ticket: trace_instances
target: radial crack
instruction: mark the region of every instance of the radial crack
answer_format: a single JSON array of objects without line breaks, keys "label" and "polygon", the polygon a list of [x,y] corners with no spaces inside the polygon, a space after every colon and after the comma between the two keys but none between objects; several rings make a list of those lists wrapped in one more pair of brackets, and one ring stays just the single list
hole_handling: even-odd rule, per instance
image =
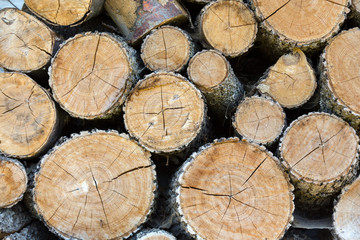
[{"label": "radial crack", "polygon": [[113,178],[112,181],[115,180],[124,175],[137,170],[142,169],[148,168],[153,166],[151,163],[150,165],[142,166],[137,167],[126,171]]}]

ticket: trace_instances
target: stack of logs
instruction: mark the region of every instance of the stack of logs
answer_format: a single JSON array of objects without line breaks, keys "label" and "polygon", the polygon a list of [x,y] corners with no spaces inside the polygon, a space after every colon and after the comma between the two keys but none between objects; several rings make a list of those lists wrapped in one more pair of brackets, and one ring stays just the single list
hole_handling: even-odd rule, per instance
[{"label": "stack of logs", "polygon": [[0,237],[8,240],[23,239],[154,239],[311,239],[293,229],[302,228],[299,219],[332,218],[329,229],[328,238],[359,239],[360,233],[358,158],[360,126],[360,83],[360,1],[340,0],[297,1],[293,0],[192,0],[180,2],[176,0],[26,0],[21,10],[10,0],[0,1]]}]

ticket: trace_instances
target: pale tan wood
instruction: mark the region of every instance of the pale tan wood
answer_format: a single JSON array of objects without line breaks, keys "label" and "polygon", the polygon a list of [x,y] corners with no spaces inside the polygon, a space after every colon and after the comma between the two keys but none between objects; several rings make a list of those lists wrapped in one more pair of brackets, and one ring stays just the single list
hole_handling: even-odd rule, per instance
[{"label": "pale tan wood", "polygon": [[330,41],[328,45],[325,49],[320,61],[321,79],[322,83],[321,96],[321,100],[320,102],[322,109],[332,112],[340,116],[347,121],[358,131],[360,126],[360,102],[358,98],[358,93],[360,90],[360,78],[358,68],[358,63],[360,60],[360,49],[357,47],[360,42],[360,30],[358,27],[342,32]]},{"label": "pale tan wood", "polygon": [[127,46],[127,44],[116,37],[106,33],[86,33],[77,35],[73,38],[67,40],[57,53],[52,62],[49,81],[55,99],[66,112],[75,117],[88,119],[103,118],[108,118],[119,112],[122,105],[128,93],[136,80],[136,76],[138,69],[137,63],[135,57],[135,50]]},{"label": "pale tan wood", "polygon": [[291,221],[294,208],[292,191],[292,187],[286,175],[278,165],[278,160],[263,147],[233,138],[219,140],[203,147],[186,161],[176,174],[174,189],[175,208],[185,231],[197,239],[279,239],[283,236]]},{"label": "pale tan wood", "polygon": [[189,35],[185,32],[179,28],[172,26],[163,26],[151,32],[144,40],[141,47],[141,57],[146,67],[152,71],[162,70],[167,71],[179,71],[184,68],[190,58],[193,54],[194,50],[194,45]]},{"label": "pale tan wood", "polygon": [[15,71],[29,72],[43,68],[50,60],[53,51],[55,40],[55,34],[44,24],[31,15],[14,8],[0,10],[0,67]]},{"label": "pale tan wood", "polygon": [[156,188],[154,166],[150,159],[150,153],[141,148],[136,142],[124,134],[119,135],[116,131],[106,132],[99,131],[91,133],[84,132],[71,138],[55,148],[52,152],[42,158],[39,172],[35,175],[34,199],[37,211],[45,223],[50,229],[64,238],[89,239],[111,239],[127,237],[143,223],[151,212]]},{"label": "pale tan wood", "polygon": [[1,157],[0,160],[0,208],[9,208],[13,206],[21,200],[26,189],[28,180],[24,166],[18,161]]},{"label": "pale tan wood", "polygon": [[296,200],[310,211],[332,203],[334,197],[340,190],[345,185],[353,179],[357,171],[359,139],[354,129],[341,119],[335,116],[324,113],[312,113],[303,116],[294,121],[286,130],[280,144],[279,149],[283,165],[288,171],[296,189]]},{"label": "pale tan wood", "polygon": [[255,10],[255,14],[262,24],[260,25],[267,34],[266,39],[273,43],[279,48],[288,50],[294,47],[299,47],[304,50],[309,50],[321,47],[322,43],[330,39],[333,35],[339,31],[340,27],[349,11],[349,4],[350,0],[336,0],[332,1],[328,0],[304,1],[284,0],[276,0],[272,1],[260,0],[251,0],[252,6]]},{"label": "pale tan wood", "polygon": [[124,109],[124,115],[125,125],[130,135],[138,139],[140,144],[150,151],[167,154],[174,153],[182,150],[192,144],[197,144],[197,140],[205,130],[206,118],[206,109],[204,101],[200,92],[190,82],[180,75],[172,73],[160,72],[146,76],[143,80],[139,81],[130,94],[126,101]]},{"label": "pale tan wood", "polygon": [[47,91],[26,75],[19,73],[0,73],[0,151],[5,155],[18,158],[26,158],[33,157],[40,154],[45,150],[56,140],[61,120],[58,115],[53,101]]},{"label": "pale tan wood", "polygon": [[262,97],[254,96],[250,98],[245,98],[238,106],[234,118],[233,125],[237,133],[244,138],[259,144],[271,145],[273,143],[279,138],[282,132],[285,125],[285,114],[281,106],[275,102],[270,99]]},{"label": "pale tan wood", "polygon": [[101,12],[105,0],[25,0],[26,6],[35,14],[51,24],[62,25],[62,26],[79,24],[97,15]]},{"label": "pale tan wood", "polygon": [[151,229],[151,230],[140,232],[136,237],[137,240],[176,240],[176,238],[171,234],[170,233],[163,230],[157,229]]},{"label": "pale tan wood", "polygon": [[246,52],[253,44],[256,37],[257,29],[257,23],[253,13],[242,1],[226,0],[219,0],[210,3],[203,8],[200,14],[199,21],[199,30],[204,40],[207,44],[223,53],[225,56],[234,57],[238,56]]},{"label": "pale tan wood", "polygon": [[345,240],[349,240],[358,239],[360,235],[360,223],[359,225],[360,217],[360,206],[358,203],[360,199],[360,178],[357,178],[354,182],[344,188],[340,197],[334,209],[333,217],[334,229],[335,234],[339,237],[339,239]]},{"label": "pale tan wood", "polygon": [[313,95],[317,86],[315,74],[311,66],[308,62],[305,55],[301,50],[296,48],[291,53],[283,55],[276,63],[275,65],[269,68],[267,75],[259,84],[257,88],[261,93],[269,96],[279,103],[282,107],[291,108],[299,107],[308,101]]},{"label": "pale tan wood", "polygon": [[187,11],[177,0],[151,0],[147,1],[137,0],[105,0],[104,8],[116,24],[126,39],[130,44],[138,44],[151,30],[163,25],[170,24],[180,24],[188,21],[189,17]]}]

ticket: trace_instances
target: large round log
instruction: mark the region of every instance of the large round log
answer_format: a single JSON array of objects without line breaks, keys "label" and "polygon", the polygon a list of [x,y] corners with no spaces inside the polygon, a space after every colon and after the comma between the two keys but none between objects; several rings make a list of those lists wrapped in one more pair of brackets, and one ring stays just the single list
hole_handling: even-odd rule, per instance
[{"label": "large round log", "polygon": [[316,211],[320,209],[326,210],[332,203],[335,197],[344,186],[353,180],[356,174],[358,166],[358,157],[359,139],[354,129],[341,119],[335,116],[324,113],[313,113],[299,117],[286,130],[280,143],[279,150],[283,165],[289,171],[290,177],[295,187],[295,199],[298,204],[298,207],[308,211]]},{"label": "large round log", "polygon": [[[86,33],[76,35],[75,37],[67,40],[61,47],[52,61],[51,68],[49,72],[50,77],[49,83],[53,91],[53,95],[55,99],[65,111],[74,117],[88,119],[105,118],[109,118],[121,111],[121,107],[126,97],[137,78],[138,71],[139,67],[136,58],[136,52],[117,36],[104,33]],[[80,67],[75,63],[82,63]]]},{"label": "large round log", "polygon": [[280,239],[290,225],[294,208],[292,191],[292,187],[286,175],[279,166],[278,160],[263,147],[233,138],[219,140],[200,148],[198,152],[193,154],[182,166],[178,171],[174,183],[172,196],[179,223],[182,225],[184,231],[197,239]]},{"label": "large round log", "polygon": [[202,144],[206,135],[208,119],[206,113],[206,106],[200,91],[196,89],[194,85],[180,75],[172,73],[162,72],[158,72],[147,76],[138,82],[127,99],[124,108],[124,115],[125,125],[130,135],[136,138],[140,144],[150,151],[166,155],[172,154],[198,147]]},{"label": "large round log", "polygon": [[51,24],[63,26],[72,25],[76,25],[81,23],[97,15],[101,12],[105,0],[79,0],[75,1],[71,0],[25,0],[26,6],[36,15],[41,18],[45,21]]},{"label": "large round log", "polygon": [[38,156],[50,147],[58,137],[62,123],[62,119],[57,112],[55,105],[48,92],[26,75],[19,73],[0,73],[0,140],[0,151],[5,155],[16,158],[28,158]]},{"label": "large round log", "polygon": [[154,166],[150,159],[150,154],[142,148],[125,134],[120,135],[114,131],[108,132],[98,131],[91,133],[84,132],[79,135],[73,135],[72,138],[57,146],[47,155],[42,158],[39,171],[35,177],[34,200],[36,209],[41,218],[51,231],[66,239],[72,238],[79,239],[106,239],[125,238],[137,229],[147,218],[151,212],[156,187]]},{"label": "large round log", "polygon": [[357,47],[360,42],[360,30],[358,27],[342,32],[331,40],[321,56],[319,66],[321,73],[321,85],[322,83],[320,105],[322,110],[331,112],[342,117],[345,120],[349,122],[351,126],[355,128],[358,133],[360,130],[360,102],[357,98],[360,88],[360,78],[358,68],[360,60],[360,49]]},{"label": "large round log", "polygon": [[41,69],[47,65],[50,61],[55,42],[55,34],[43,23],[36,18],[24,12],[14,8],[0,10],[0,67],[13,71],[29,72]]}]

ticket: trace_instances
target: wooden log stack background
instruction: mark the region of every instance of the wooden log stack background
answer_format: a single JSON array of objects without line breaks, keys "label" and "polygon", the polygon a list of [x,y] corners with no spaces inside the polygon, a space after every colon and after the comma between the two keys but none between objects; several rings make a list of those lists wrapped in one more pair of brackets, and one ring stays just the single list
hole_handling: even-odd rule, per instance
[{"label": "wooden log stack background", "polygon": [[286,0],[27,0],[0,0],[0,238],[8,240],[49,239],[149,239],[153,240],[194,239],[360,239],[360,183],[359,170],[360,95],[360,0],[320,0],[308,1]]}]

